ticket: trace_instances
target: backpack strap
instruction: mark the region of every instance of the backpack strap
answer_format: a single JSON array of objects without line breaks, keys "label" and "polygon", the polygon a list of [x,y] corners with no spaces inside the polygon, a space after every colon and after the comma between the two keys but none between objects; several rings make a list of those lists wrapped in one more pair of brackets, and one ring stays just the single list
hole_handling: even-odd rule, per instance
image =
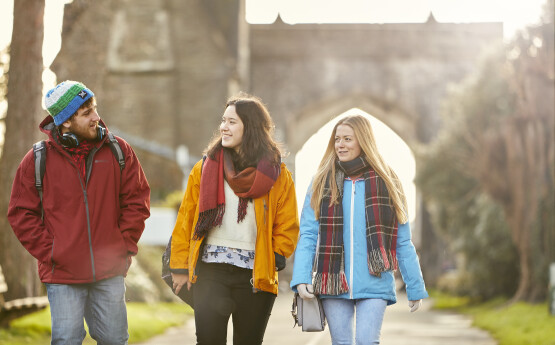
[{"label": "backpack strap", "polygon": [[42,205],[43,193],[43,187],[42,183],[45,172],[46,152],[46,145],[45,141],[39,141],[33,145],[34,160],[35,166],[35,186],[39,194],[40,199],[41,203],[42,217],[44,212]]},{"label": "backpack strap", "polygon": [[120,173],[125,167],[125,158],[119,143],[115,137],[110,131],[107,135],[108,137],[108,144],[114,155],[118,161],[120,168]]},{"label": "backpack strap", "polygon": [[[38,192],[41,201],[42,217],[44,214],[44,210],[42,206],[43,194],[43,180],[45,172],[46,154],[46,143],[44,140],[38,142],[33,145],[34,160],[35,166],[35,186]],[[125,167],[125,158],[119,143],[115,137],[112,133],[108,133],[108,144],[112,152],[118,161],[120,168],[120,173]]]},{"label": "backpack strap", "polygon": [[45,172],[46,148],[45,141],[39,141],[33,145],[34,156],[35,166],[35,186],[38,191],[42,203],[42,182]]}]

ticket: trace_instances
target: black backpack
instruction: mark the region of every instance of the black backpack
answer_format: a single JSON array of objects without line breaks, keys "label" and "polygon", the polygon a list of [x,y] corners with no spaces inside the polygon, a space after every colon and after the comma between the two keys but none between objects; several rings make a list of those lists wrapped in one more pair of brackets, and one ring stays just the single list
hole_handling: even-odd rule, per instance
[{"label": "black backpack", "polygon": [[[175,294],[175,290],[173,288],[173,282],[170,270],[171,247],[172,236],[171,235],[165,250],[162,256],[162,272],[161,276],[163,280],[170,288]],[[177,296],[182,300],[187,303],[190,307],[194,309],[194,296],[194,284],[189,291],[186,284],[184,285]]]},{"label": "black backpack", "polygon": [[[34,158],[35,166],[35,186],[39,194],[42,207],[43,190],[43,186],[42,182],[44,177],[45,172],[46,154],[46,143],[44,140],[38,142],[33,145]],[[120,172],[124,169],[125,165],[125,158],[118,142],[114,135],[111,133],[107,133],[108,140],[108,144],[111,150],[118,161],[120,168]]]}]

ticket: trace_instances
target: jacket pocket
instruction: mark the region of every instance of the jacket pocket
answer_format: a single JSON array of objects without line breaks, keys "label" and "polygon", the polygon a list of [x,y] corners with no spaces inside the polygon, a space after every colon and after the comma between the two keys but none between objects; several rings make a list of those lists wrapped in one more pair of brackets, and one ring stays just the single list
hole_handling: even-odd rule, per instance
[{"label": "jacket pocket", "polygon": [[122,253],[124,253],[127,257],[128,253],[127,244],[125,237],[118,227],[117,230],[117,237],[120,244],[120,246],[122,249]]}]

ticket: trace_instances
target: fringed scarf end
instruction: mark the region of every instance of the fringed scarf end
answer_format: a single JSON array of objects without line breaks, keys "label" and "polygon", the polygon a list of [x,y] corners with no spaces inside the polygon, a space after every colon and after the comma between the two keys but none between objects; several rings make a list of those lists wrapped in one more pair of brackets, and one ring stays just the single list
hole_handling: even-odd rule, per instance
[{"label": "fringed scarf end", "polygon": [[380,277],[382,272],[398,270],[398,263],[395,251],[390,251],[382,253],[382,251],[378,249],[379,250],[373,250],[368,253],[368,265],[370,274],[375,276]]},{"label": "fringed scarf end", "polygon": [[220,204],[214,209],[207,210],[200,213],[196,224],[194,233],[193,238],[195,240],[199,240],[205,237],[208,231],[213,227],[221,225],[223,217],[225,210],[225,204]]},{"label": "fringed scarf end", "polygon": [[324,273],[316,273],[313,282],[314,293],[316,294],[337,295],[345,293],[349,291],[349,287],[347,281],[345,273],[342,271],[336,274]]},{"label": "fringed scarf end", "polygon": [[242,222],[245,218],[247,211],[248,203],[250,199],[246,198],[239,197],[238,216],[237,223],[238,223]]}]

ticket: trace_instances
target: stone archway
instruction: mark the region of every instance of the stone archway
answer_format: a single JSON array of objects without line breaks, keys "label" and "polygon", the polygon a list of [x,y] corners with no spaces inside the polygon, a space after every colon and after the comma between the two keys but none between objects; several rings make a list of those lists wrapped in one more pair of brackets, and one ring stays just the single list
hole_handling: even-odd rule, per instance
[{"label": "stone archway", "polygon": [[[301,174],[297,168],[296,157],[307,141],[319,132],[322,127],[346,114],[358,114],[368,117],[372,117],[379,121],[389,131],[395,133],[399,141],[403,142],[406,148],[403,152],[405,164],[394,166],[391,161],[389,163],[399,176],[406,175],[404,171],[400,171],[400,166],[410,167],[413,175],[402,177],[411,181],[404,181],[404,187],[407,192],[407,197],[412,199],[409,203],[415,206],[409,211],[413,230],[413,239],[417,247],[421,239],[421,213],[423,209],[420,196],[412,181],[414,177],[415,159],[413,152],[413,148],[417,141],[416,126],[411,124],[412,117],[405,113],[386,104],[377,104],[372,98],[357,94],[326,100],[313,105],[297,116],[298,121],[288,124],[288,147],[290,154],[287,160],[288,167],[294,172],[297,191],[297,198],[299,203],[303,203],[304,197],[308,183],[306,174]],[[313,169],[319,162],[322,149],[316,153],[319,158],[303,156],[303,165],[299,165],[298,169]],[[378,132],[379,128],[371,119],[376,138],[380,136]],[[310,160],[308,168],[306,158]],[[327,139],[325,143],[319,145],[327,145]],[[330,133],[326,133],[327,138]]]},{"label": "stone archway", "polygon": [[411,147],[418,141],[417,131],[417,127],[415,123],[415,118],[392,104],[378,100],[374,97],[355,93],[356,94],[341,95],[336,97],[332,97],[318,101],[299,111],[288,119],[286,130],[287,145],[289,152],[293,153],[299,151],[308,138],[314,134],[317,130],[332,119],[350,109],[354,108],[358,108],[380,120],[393,130],[397,134]]}]

